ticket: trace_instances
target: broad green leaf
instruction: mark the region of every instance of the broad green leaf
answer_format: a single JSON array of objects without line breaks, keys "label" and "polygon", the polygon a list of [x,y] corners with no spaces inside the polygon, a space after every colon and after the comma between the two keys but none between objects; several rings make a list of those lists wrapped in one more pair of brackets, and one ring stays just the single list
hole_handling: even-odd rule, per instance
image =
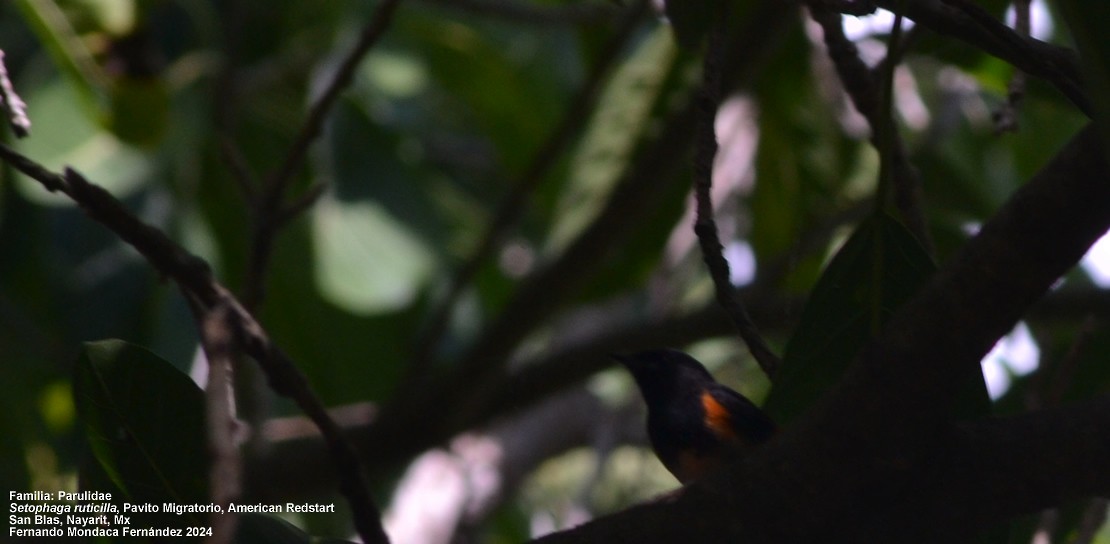
[{"label": "broad green leaf", "polygon": [[486,138],[496,146],[499,161],[507,172],[520,172],[557,119],[564,105],[564,89],[556,77],[568,59],[562,58],[573,45],[568,35],[551,30],[533,28],[528,32],[506,32],[504,28],[488,27],[480,23],[465,25],[447,18],[414,16],[397,20],[394,29],[412,40],[409,45],[423,59],[432,78],[434,94],[426,99],[426,103],[436,105],[441,113],[433,121],[441,129],[463,128],[476,130],[477,134],[464,136]]},{"label": "broad green leaf", "polygon": [[306,221],[293,224],[283,232],[282,243],[275,247],[266,298],[261,317],[272,337],[295,362],[324,402],[330,406],[368,400],[380,400],[391,391],[407,358],[411,346],[419,298],[406,307],[390,311],[381,311],[373,315],[356,314],[333,302],[321,292],[315,280],[321,260],[314,246],[312,227]]},{"label": "broad green leaf", "polygon": [[114,79],[110,94],[110,107],[106,124],[109,130],[122,141],[131,144],[151,147],[159,143],[166,132],[169,120],[170,97],[165,82],[158,78],[124,77]]},{"label": "broad green leaf", "polygon": [[[73,27],[63,11],[54,0],[16,0],[16,3],[28,24],[34,31],[55,63],[63,73],[77,92],[80,104],[85,108],[84,114],[90,119],[98,119],[102,108],[101,93],[107,78],[93,57],[85,42]],[[37,125],[40,120],[32,118]]]},{"label": "broad green leaf", "polygon": [[[18,145],[21,151],[56,172],[67,166],[75,169],[116,196],[122,198],[137,190],[154,170],[155,158],[127,145],[110,132],[100,127],[82,111],[71,86],[57,78],[25,95],[30,116],[34,122],[34,137],[20,141]],[[47,192],[38,182],[21,175],[16,175],[17,187],[25,197],[39,204],[73,206],[72,200],[61,194]]]},{"label": "broad green leaf", "polygon": [[893,312],[916,291],[935,269],[934,264],[914,237],[896,220],[885,214],[866,219],[832,259],[811,293],[798,326],[786,348],[781,372],[764,406],[778,422],[786,423],[801,413],[837,381],[865,343],[875,335]]},{"label": "broad green leaf", "polygon": [[[208,503],[207,485],[209,458],[206,442],[204,402],[203,394],[188,377],[154,354],[141,347],[119,340],[107,340],[85,344],[77,362],[74,389],[77,412],[96,465],[129,502],[161,504],[168,502],[183,504]],[[180,516],[164,516],[159,519],[176,520],[177,525],[205,525],[205,514],[184,514]]]},{"label": "broad green leaf", "polygon": [[355,314],[368,315],[392,311],[409,305],[428,278],[435,261],[432,245],[441,229],[438,213],[430,198],[429,176],[398,158],[400,144],[396,136],[379,127],[361,110],[347,101],[338,106],[329,134],[335,191],[324,196],[311,211],[315,247],[317,251],[316,279],[322,294],[333,304]]},{"label": "broad green leaf", "polygon": [[690,67],[689,63],[681,62],[673,40],[668,31],[660,27],[642,41],[632,55],[614,74],[601,97],[588,127],[572,160],[564,189],[556,206],[554,224],[548,243],[549,251],[557,251],[571,241],[593,220],[604,205],[606,198],[632,159],[645,129],[650,121],[667,86],[676,76],[676,70]]},{"label": "broad green leaf", "polygon": [[318,251],[317,282],[322,294],[332,303],[353,313],[367,315],[381,313],[405,307],[413,302],[420,286],[428,277],[433,261],[429,251],[408,229],[406,224],[390,214],[379,204],[371,202],[345,203],[325,196],[313,210],[315,244]]},{"label": "broad green leaf", "polygon": [[[755,163],[755,188],[748,200],[752,218],[749,239],[759,260],[777,259],[794,250],[799,237],[809,230],[810,225],[840,212],[863,194],[871,194],[877,163],[869,151],[861,151],[864,141],[846,137],[839,123],[823,104],[824,100],[818,92],[820,83],[806,63],[791,59],[808,58],[813,48],[800,28],[792,26],[783,38],[784,44],[768,62],[774,69],[768,70],[755,81],[759,137]],[[817,268],[808,263],[800,269],[794,269],[786,280],[792,288],[810,288]]]}]

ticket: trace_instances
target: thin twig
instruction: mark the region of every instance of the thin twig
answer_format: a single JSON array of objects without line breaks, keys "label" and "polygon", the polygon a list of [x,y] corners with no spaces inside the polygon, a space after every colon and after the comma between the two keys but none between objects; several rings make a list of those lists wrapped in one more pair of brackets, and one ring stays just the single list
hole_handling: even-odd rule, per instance
[{"label": "thin twig", "polygon": [[265,373],[273,390],[279,394],[291,398],[320,429],[330,451],[340,477],[340,490],[349,502],[358,533],[365,543],[384,543],[389,541],[380,523],[380,512],[369,494],[366,476],[354,450],[296,365],[273,343],[264,329],[234,295],[214,278],[207,262],[187,251],[158,229],[139,220],[105,189],[91,183],[76,171],[67,168],[64,176],[53,172],[7,146],[0,144],[0,158],[53,192],[62,192],[73,200],[93,219],[104,225],[142,254],[153,267],[174,281],[206,309],[226,305],[232,315],[231,321],[245,352],[256,360]]},{"label": "thin twig", "polygon": [[25,103],[16,92],[10,80],[6,66],[4,50],[0,50],[0,108],[7,112],[8,121],[15,135],[19,138],[23,138],[29,135],[31,127],[31,122],[27,114]]},{"label": "thin twig", "polygon": [[350,83],[358,66],[366,55],[385,33],[401,0],[383,0],[376,9],[369,22],[363,29],[356,44],[343,60],[335,74],[311,109],[294,142],[287,153],[284,162],[266,181],[270,199],[279,200],[284,195],[287,185],[303,162],[309,148],[321,132],[326,118],[341,93]]},{"label": "thin twig", "polygon": [[443,297],[437,304],[418,339],[408,372],[410,378],[423,372],[431,362],[459,298],[481,267],[500,246],[511,227],[516,224],[527,208],[529,198],[587,122],[594,107],[607,76],[639,24],[649,2],[638,0],[628,12],[620,27],[606,46],[581,87],[573,98],[561,122],[537,151],[521,175],[512,185],[510,191],[498,208],[475,250],[453,276]]},{"label": "thin twig", "polygon": [[260,196],[254,203],[254,225],[243,298],[250,309],[256,307],[264,299],[266,275],[272,251],[274,238],[281,226],[289,221],[290,210],[284,203],[289,184],[303,164],[309,148],[321,133],[325,120],[342,92],[351,82],[359,64],[385,33],[401,0],[382,0],[361,33],[358,40],[350,52],[345,56],[336,72],[310,110],[281,165],[267,176]]},{"label": "thin twig", "polygon": [[257,177],[250,167],[240,149],[228,138],[221,138],[220,147],[220,154],[223,161],[230,169],[231,177],[247,202],[257,201]]},{"label": "thin twig", "polygon": [[[843,85],[855,108],[867,121],[871,128],[871,143],[877,149],[881,149],[880,134],[890,140],[889,156],[895,204],[901,213],[905,224],[930,254],[934,253],[932,239],[929,234],[921,201],[921,181],[917,171],[909,162],[904,144],[899,133],[893,125],[893,117],[882,114],[879,96],[879,84],[876,80],[876,71],[869,68],[859,55],[857,47],[844,33],[840,15],[815,3],[810,6],[810,15],[822,28],[824,41],[830,58]],[[888,57],[879,65],[879,70],[896,60],[901,42],[890,44]]]},{"label": "thin twig", "polygon": [[[1027,78],[1025,73],[1019,69],[1015,69],[1008,85],[1007,99],[993,115],[996,133],[1009,132],[1016,132],[1019,128],[1019,111],[1025,95]],[[1014,29],[1017,34],[1024,37],[1029,37],[1031,29],[1030,0],[1013,0],[1013,6],[1015,13],[1015,22]]]},{"label": "thin twig", "polygon": [[902,0],[875,0],[877,5],[897,13],[902,12],[917,23],[941,34],[955,37],[975,46],[1015,66],[1029,75],[1042,78],[1051,83],[1087,116],[1091,116],[1092,106],[1083,86],[1078,56],[1074,50],[1046,43],[1032,38],[1020,36],[980,6],[969,0],[911,0],[906,2],[903,11]]},{"label": "thin twig", "polygon": [[721,78],[725,41],[725,15],[719,14],[711,34],[703,68],[703,78],[698,99],[698,116],[694,163],[694,189],[696,200],[696,217],[694,228],[707,266],[713,281],[718,302],[723,306],[752,355],[766,374],[773,380],[777,374],[781,361],[769,348],[758,331],[730,281],[729,264],[722,254],[723,248],[715,221],[711,195],[713,166],[718,147],[714,126],[715,118],[721,95]]},{"label": "thin twig", "polygon": [[[231,377],[233,362],[239,350],[235,337],[231,310],[227,304],[221,304],[206,310],[186,291],[197,324],[202,347],[208,364],[208,377],[206,391],[207,424],[209,449],[212,455],[212,465],[209,476],[211,502],[226,508],[240,497],[242,464],[235,438],[237,423],[235,419]],[[212,531],[207,544],[225,544],[233,541],[237,524],[237,515],[231,512],[214,513],[210,519]]]},{"label": "thin twig", "polygon": [[312,206],[321,198],[327,188],[327,184],[321,183],[316,183],[299,196],[293,201],[282,208],[276,219],[276,223],[280,226],[284,226],[295,219]]}]

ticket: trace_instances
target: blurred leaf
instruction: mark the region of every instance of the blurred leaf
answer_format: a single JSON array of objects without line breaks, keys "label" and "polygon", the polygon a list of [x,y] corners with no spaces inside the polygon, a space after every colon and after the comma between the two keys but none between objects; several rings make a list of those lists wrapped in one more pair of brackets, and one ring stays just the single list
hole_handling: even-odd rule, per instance
[{"label": "blurred leaf", "polygon": [[384,312],[404,307],[412,303],[420,285],[427,279],[433,260],[428,249],[407,229],[408,225],[387,213],[381,205],[372,202],[344,203],[325,196],[315,207],[312,212],[316,246],[319,253],[316,275],[321,292],[330,302],[352,313],[366,315]]},{"label": "blurred leaf", "polygon": [[662,28],[657,29],[643,40],[628,60],[621,64],[602,94],[589,125],[573,157],[555,212],[555,221],[547,243],[549,252],[557,252],[578,235],[595,217],[604,206],[608,195],[632,159],[645,130],[654,115],[658,115],[660,102],[669,103],[664,97],[673,99],[690,84],[676,86],[675,77],[686,74],[682,69],[690,69],[689,58],[679,56],[669,32]]},{"label": "blurred leaf", "polygon": [[414,41],[412,46],[424,60],[440,95],[428,102],[438,105],[441,114],[435,121],[441,129],[452,126],[477,128],[482,136],[495,143],[500,160],[507,172],[519,172],[554,123],[565,102],[563,87],[555,77],[572,43],[553,31],[533,32],[507,31],[479,25],[467,26],[455,21],[415,17],[398,21],[396,27]]},{"label": "blurred leaf", "polygon": [[[141,347],[118,340],[106,340],[86,344],[77,362],[74,393],[78,413],[91,451],[97,464],[131,503],[158,503],[171,502],[182,504],[207,503],[208,452],[206,442],[203,394],[189,378],[155,355]],[[199,514],[163,517],[179,520],[176,525],[204,526],[204,516]]]},{"label": "blurred leaf", "polygon": [[[798,239],[815,220],[835,215],[846,205],[859,198],[858,193],[866,193],[876,177],[875,163],[864,160],[868,156],[860,151],[863,141],[846,137],[840,125],[824,104],[824,98],[817,92],[820,86],[807,62],[796,60],[809,58],[812,47],[800,28],[794,25],[790,30],[776,56],[768,61],[775,69],[766,71],[756,82],[759,113],[759,140],[755,161],[755,188],[748,201],[752,216],[750,240],[758,260],[778,259],[794,248]],[[854,189],[850,184],[854,179],[860,181]],[[807,266],[801,272],[812,272],[812,268]],[[805,283],[791,278],[792,283]]]},{"label": "blurred leaf", "polygon": [[[18,142],[19,150],[57,172],[66,166],[72,167],[119,198],[124,198],[136,190],[152,174],[155,159],[123,143],[109,132],[99,127],[80,111],[71,87],[56,79],[25,96],[30,116],[35,124],[35,137]],[[72,200],[59,193],[48,193],[38,182],[17,174],[17,187],[23,196],[39,204],[74,206]]]},{"label": "blurred leaf", "polygon": [[266,303],[262,310],[262,320],[275,340],[296,362],[323,401],[329,406],[367,400],[381,400],[391,391],[409,354],[419,304],[415,300],[411,305],[390,311],[383,310],[371,315],[359,315],[331,302],[318,288],[314,279],[319,273],[314,269],[321,264],[314,245],[315,232],[306,222],[298,222],[286,229],[273,257]]},{"label": "blurred leaf", "polygon": [[892,313],[916,291],[935,269],[935,265],[911,233],[895,219],[883,214],[866,219],[833,258],[813,289],[794,334],[786,346],[781,372],[763,407],[777,420],[785,424],[804,411],[823,393],[835,384],[866,342],[876,334]]},{"label": "blurred leaf", "polygon": [[708,33],[713,21],[719,12],[718,8],[719,0],[665,0],[664,10],[678,42],[684,47],[692,49],[697,48]]},{"label": "blurred leaf", "polygon": [[109,115],[106,124],[110,131],[122,141],[131,144],[143,146],[152,146],[160,142],[168,127],[170,102],[168,91],[164,82],[157,78],[120,77],[111,86]]},{"label": "blurred leaf", "polygon": [[[102,108],[99,89],[103,88],[106,77],[97,64],[88,48],[70,23],[66,15],[54,0],[15,0],[17,5],[28,24],[34,31],[55,63],[73,86],[87,119],[98,119]],[[43,139],[41,134],[36,134],[36,138]],[[33,121],[38,124],[39,120],[32,117]]]},{"label": "blurred leaf", "polygon": [[335,192],[324,196],[311,211],[317,252],[317,281],[322,293],[330,302],[353,313],[366,315],[394,310],[409,305],[428,278],[435,261],[432,248],[438,246],[443,228],[438,211],[429,197],[428,175],[402,160],[398,138],[377,125],[361,110],[348,102],[341,102],[328,135],[335,175]]}]

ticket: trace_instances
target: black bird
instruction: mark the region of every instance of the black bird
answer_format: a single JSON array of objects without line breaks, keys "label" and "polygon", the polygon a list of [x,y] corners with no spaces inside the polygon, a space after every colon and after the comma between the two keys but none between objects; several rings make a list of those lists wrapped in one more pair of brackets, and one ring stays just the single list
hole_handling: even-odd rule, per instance
[{"label": "black bird", "polygon": [[769,440],[776,431],[776,425],[764,412],[744,396],[717,382],[701,363],[685,353],[671,349],[655,349],[631,355],[613,355],[635,378],[648,409],[647,424],[649,439],[656,454],[668,470],[683,484],[700,478],[727,460]]}]

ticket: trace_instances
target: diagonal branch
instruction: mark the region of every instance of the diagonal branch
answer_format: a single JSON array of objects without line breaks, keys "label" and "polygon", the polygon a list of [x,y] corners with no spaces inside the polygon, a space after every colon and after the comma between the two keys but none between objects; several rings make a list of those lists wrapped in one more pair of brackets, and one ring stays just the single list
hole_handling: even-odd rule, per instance
[{"label": "diagonal branch", "polygon": [[265,330],[232,294],[214,278],[207,263],[178,245],[160,230],[142,222],[104,189],[91,183],[73,169],[67,169],[64,176],[53,172],[6,146],[0,144],[0,158],[53,192],[61,192],[71,198],[93,219],[107,227],[141,253],[154,268],[174,281],[205,309],[225,307],[232,313],[235,332],[245,351],[260,364],[275,392],[292,399],[321,430],[341,477],[340,488],[352,508],[357,529],[364,542],[389,542],[380,524],[380,513],[369,494],[365,472],[355,452],[295,364],[273,344]]},{"label": "diagonal branch", "polygon": [[[915,22],[939,34],[948,35],[964,41],[1012,65],[1030,75],[1044,79],[1053,85],[1086,115],[1091,116],[1091,103],[1084,90],[1078,56],[1073,50],[1019,35],[983,9],[969,0],[907,0],[904,14]],[[878,6],[894,11],[899,11],[903,0],[875,0]]]},{"label": "diagonal branch", "polygon": [[[327,116],[342,92],[350,83],[358,66],[366,55],[385,33],[401,0],[383,0],[363,29],[356,44],[344,58],[336,72],[310,110],[282,164],[268,176],[254,204],[255,221],[243,298],[249,309],[258,305],[263,298],[266,273],[273,247],[274,237],[281,226],[289,221],[290,210],[298,210],[298,203],[287,209],[284,203],[289,184],[303,164],[309,148],[321,133]],[[299,202],[313,201],[312,191]]]}]

